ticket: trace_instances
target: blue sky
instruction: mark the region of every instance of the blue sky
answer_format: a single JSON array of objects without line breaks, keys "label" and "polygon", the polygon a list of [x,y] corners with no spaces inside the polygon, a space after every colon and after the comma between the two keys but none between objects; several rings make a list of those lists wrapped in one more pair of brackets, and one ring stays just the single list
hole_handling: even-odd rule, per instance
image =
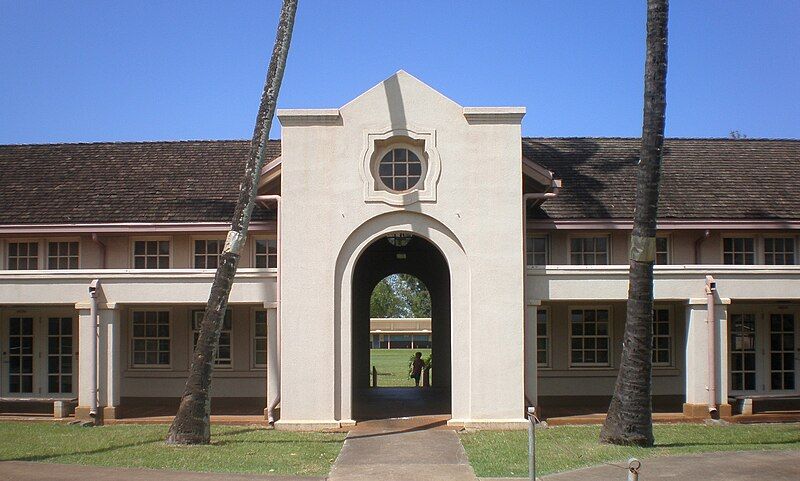
[{"label": "blue sky", "polygon": [[[639,136],[641,125],[645,0],[593,1],[301,0],[279,107],[336,108],[401,68],[466,106],[522,105],[528,108],[522,132],[530,136]],[[280,1],[72,1],[0,0],[0,143],[250,138],[273,40]],[[722,137],[736,129],[750,137],[800,138],[800,1],[676,0],[671,1],[668,93],[667,136]],[[271,137],[280,136],[276,125]]]}]

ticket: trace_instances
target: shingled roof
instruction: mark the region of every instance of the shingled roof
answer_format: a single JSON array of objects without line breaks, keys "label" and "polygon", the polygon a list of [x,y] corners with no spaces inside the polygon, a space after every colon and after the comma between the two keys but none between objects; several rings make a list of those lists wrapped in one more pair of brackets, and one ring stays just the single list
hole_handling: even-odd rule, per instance
[{"label": "shingled roof", "polygon": [[[49,224],[159,222],[228,222],[232,214],[248,148],[248,141],[183,141],[163,142],[12,145],[0,146],[0,224]],[[800,219],[800,140],[666,139],[659,214],[661,219]],[[639,153],[639,138],[522,138],[523,156],[550,169],[564,186],[558,196],[529,211],[529,217],[540,219],[628,219],[632,217],[635,185],[635,168]],[[280,156],[280,141],[269,141],[267,162]],[[273,211],[256,208],[254,220],[274,219]]]},{"label": "shingled roof", "polygon": [[[248,141],[180,141],[174,142],[103,143],[24,145],[0,145],[0,224],[39,224],[203,222],[228,222],[232,216],[249,146]],[[267,161],[280,156],[280,141],[269,141]],[[274,212],[256,207],[253,220],[266,220],[274,217]]]},{"label": "shingled roof", "polygon": [[[724,220],[747,219],[800,219],[800,140],[666,139],[665,144],[659,207],[659,219],[715,219]],[[551,170],[564,186],[558,196],[529,211],[528,218],[547,219],[631,219],[633,213],[637,162],[639,157],[640,142],[639,138],[522,138],[523,156]]]}]

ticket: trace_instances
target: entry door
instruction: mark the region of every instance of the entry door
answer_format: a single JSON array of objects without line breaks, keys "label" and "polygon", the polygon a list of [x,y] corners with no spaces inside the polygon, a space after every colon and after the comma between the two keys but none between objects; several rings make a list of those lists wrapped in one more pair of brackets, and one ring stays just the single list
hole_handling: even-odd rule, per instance
[{"label": "entry door", "polygon": [[794,391],[797,387],[797,358],[798,354],[796,350],[797,320],[794,312],[787,312],[774,311],[768,312],[769,334],[768,348],[769,366],[768,389],[773,392]]},{"label": "entry door", "polygon": [[74,355],[73,348],[73,326],[74,322],[72,317],[47,317],[47,381],[46,386],[48,394],[70,394],[74,391],[73,374],[74,365],[73,360]]},{"label": "entry door", "polygon": [[730,341],[729,351],[730,355],[730,393],[745,393],[758,391],[760,379],[758,371],[758,355],[757,316],[755,312],[730,313],[729,333]]},{"label": "entry door", "polygon": [[9,317],[7,325],[8,333],[4,349],[6,368],[6,394],[13,396],[29,394],[33,394],[35,381],[34,366],[35,359],[34,350],[34,330],[35,318],[22,316]]}]

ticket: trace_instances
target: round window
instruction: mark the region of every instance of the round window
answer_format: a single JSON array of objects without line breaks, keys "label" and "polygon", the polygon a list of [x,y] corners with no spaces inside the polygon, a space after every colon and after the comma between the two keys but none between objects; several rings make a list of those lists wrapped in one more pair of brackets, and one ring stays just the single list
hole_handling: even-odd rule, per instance
[{"label": "round window", "polygon": [[409,149],[403,148],[395,148],[386,153],[381,160],[378,167],[379,176],[384,185],[393,191],[400,192],[406,191],[415,187],[418,183],[421,177],[422,171],[422,163],[417,155]]}]

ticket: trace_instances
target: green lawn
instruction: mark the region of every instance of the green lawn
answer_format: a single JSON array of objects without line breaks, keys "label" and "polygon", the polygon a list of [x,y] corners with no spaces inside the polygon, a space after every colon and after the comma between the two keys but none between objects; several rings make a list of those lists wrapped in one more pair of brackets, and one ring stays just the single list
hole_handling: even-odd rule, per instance
[{"label": "green lawn", "polygon": [[378,387],[414,387],[414,381],[409,376],[409,371],[408,362],[411,356],[416,352],[421,352],[424,360],[430,353],[432,349],[371,349],[371,356],[370,373],[373,365],[378,373]]},{"label": "green lawn", "polygon": [[[561,426],[537,430],[537,476],[609,462],[624,462],[631,457],[642,459],[649,457],[719,451],[762,450],[800,450],[800,425],[794,424],[772,425],[745,425],[711,426],[692,424],[654,425],[656,444],[655,448],[642,448],[602,445],[597,442],[601,426]],[[527,477],[527,431],[479,431],[462,435],[461,439],[476,474],[482,477]]]},{"label": "green lawn", "polygon": [[212,446],[168,446],[164,442],[168,425],[119,425],[88,428],[55,423],[23,423],[1,422],[0,427],[0,461],[13,460],[123,467],[133,467],[210,472],[267,473],[292,475],[325,476],[339,452],[345,435],[341,433],[296,433],[270,430],[253,426],[212,426]]}]

